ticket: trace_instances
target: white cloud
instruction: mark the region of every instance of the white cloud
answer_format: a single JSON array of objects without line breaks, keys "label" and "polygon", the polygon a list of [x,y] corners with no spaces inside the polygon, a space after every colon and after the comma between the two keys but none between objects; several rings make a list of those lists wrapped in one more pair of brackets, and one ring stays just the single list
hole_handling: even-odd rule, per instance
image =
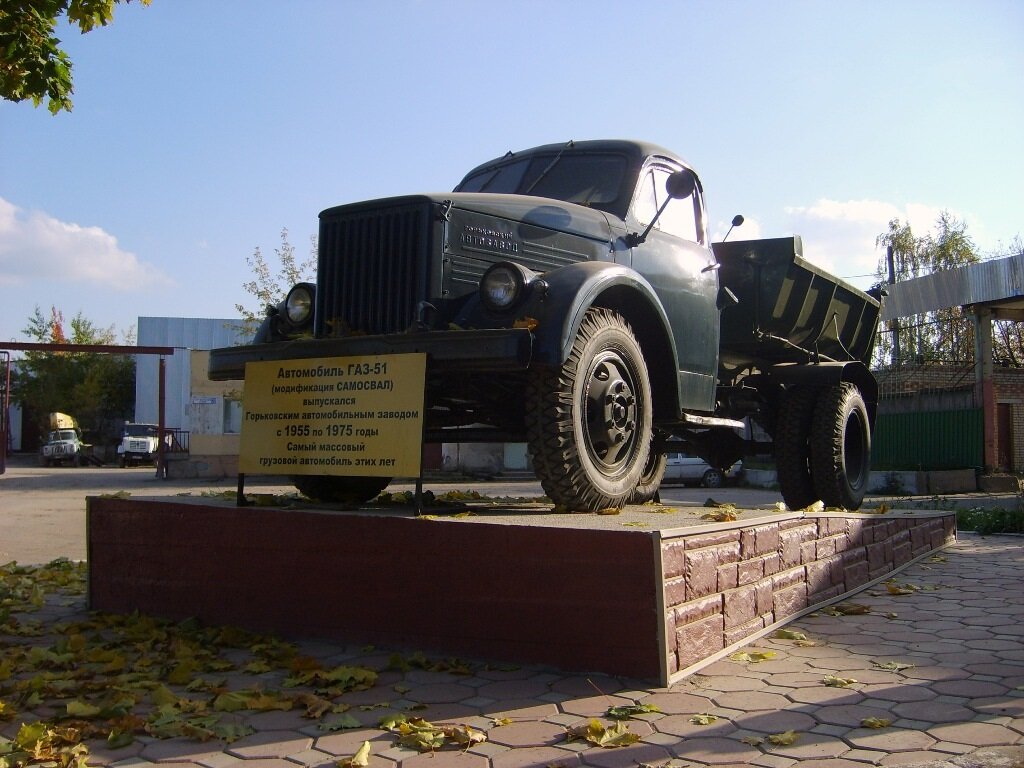
[{"label": "white cloud", "polygon": [[822,199],[807,207],[794,206],[785,208],[789,230],[802,236],[805,259],[863,288],[875,283],[874,273],[884,252],[876,246],[876,238],[887,231],[889,221],[896,218],[909,223],[915,234],[923,235],[932,230],[940,212],[938,208],[917,204],[907,204],[902,207],[882,201],[868,200],[839,201]]},{"label": "white cloud", "polygon": [[47,280],[68,283],[84,283],[124,292],[148,288],[173,285],[174,281],[158,268],[140,261],[136,255],[121,248],[114,236],[97,227],[88,227],[61,221],[41,211],[26,211],[0,197],[0,285],[17,286],[36,280]]}]

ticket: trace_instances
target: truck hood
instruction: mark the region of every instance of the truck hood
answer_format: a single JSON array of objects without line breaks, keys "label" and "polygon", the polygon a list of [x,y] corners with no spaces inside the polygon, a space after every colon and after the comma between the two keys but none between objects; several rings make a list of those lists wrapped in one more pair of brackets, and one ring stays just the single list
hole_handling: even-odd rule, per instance
[{"label": "truck hood", "polygon": [[389,208],[420,204],[427,200],[439,206],[449,205],[457,209],[534,225],[553,231],[609,243],[626,233],[625,224],[616,217],[601,210],[549,198],[509,194],[467,193],[450,192],[446,193],[430,193],[379,199],[333,207],[320,212],[321,219],[351,211],[367,211],[377,208]]},{"label": "truck hood", "polygon": [[531,224],[551,230],[606,242],[610,242],[625,233],[625,225],[615,217],[603,211],[584,206],[548,198],[509,194],[463,193],[450,193],[444,196],[430,195],[435,201],[451,200],[454,207],[479,213]]}]

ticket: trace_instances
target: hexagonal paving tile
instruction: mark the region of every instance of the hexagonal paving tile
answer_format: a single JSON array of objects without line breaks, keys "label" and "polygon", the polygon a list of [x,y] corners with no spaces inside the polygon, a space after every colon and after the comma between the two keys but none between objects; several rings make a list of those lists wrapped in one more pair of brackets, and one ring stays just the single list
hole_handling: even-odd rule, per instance
[{"label": "hexagonal paving tile", "polygon": [[928,729],[928,733],[939,741],[948,741],[980,747],[1013,744],[1019,740],[1019,736],[1013,730],[1000,725],[978,722],[964,722],[938,725]]},{"label": "hexagonal paving tile", "polygon": [[584,764],[596,768],[635,768],[639,765],[658,765],[667,762],[671,757],[670,752],[665,748],[651,744],[638,743],[621,748],[611,749],[593,748],[581,753],[579,757],[583,760]]},{"label": "hexagonal paving tile", "polygon": [[566,768],[572,768],[581,764],[579,754],[552,747],[531,747],[512,750],[491,756],[491,768],[536,768],[540,766],[557,765]]},{"label": "hexagonal paving tile", "polygon": [[313,746],[313,739],[295,731],[262,731],[242,738],[229,746],[229,752],[246,759],[265,758],[285,758],[293,753],[302,752],[309,749]]},{"label": "hexagonal paving tile", "polygon": [[809,730],[814,727],[817,723],[811,712],[804,712],[789,709],[777,711],[742,714],[733,719],[734,724],[740,729],[767,734],[772,734],[790,731],[801,732]]},{"label": "hexagonal paving tile", "polygon": [[674,755],[685,760],[697,761],[711,765],[738,765],[751,764],[754,759],[761,756],[761,751],[754,747],[737,740],[722,738],[694,738],[683,741],[670,750]]},{"label": "hexagonal paving tile", "polygon": [[902,718],[933,723],[949,723],[966,721],[972,719],[975,715],[974,711],[962,705],[946,702],[932,700],[932,701],[898,703],[892,708],[892,712]]},{"label": "hexagonal paving tile", "polygon": [[565,740],[566,729],[559,725],[547,722],[527,721],[528,722],[513,723],[490,729],[487,734],[489,740],[494,743],[514,748],[519,747],[533,747],[550,746]]},{"label": "hexagonal paving tile", "polygon": [[872,707],[854,704],[850,705],[836,705],[820,706],[813,710],[813,717],[821,723],[854,727],[859,726],[865,719],[872,718],[892,720],[893,715],[888,710]]},{"label": "hexagonal paving tile", "polygon": [[859,748],[890,752],[907,752],[927,749],[941,739],[923,732],[891,728],[873,729],[864,728],[853,730],[846,734],[845,738],[847,742]]},{"label": "hexagonal paving tile", "polygon": [[692,721],[695,715],[704,713],[695,713],[691,715],[680,714],[667,716],[652,722],[652,727],[658,732],[686,739],[693,738],[725,737],[735,733],[739,728],[729,719],[721,718],[707,724]]},{"label": "hexagonal paving tile", "polygon": [[787,706],[790,702],[782,695],[759,692],[731,692],[719,694],[711,698],[719,706],[745,711],[778,710]]}]

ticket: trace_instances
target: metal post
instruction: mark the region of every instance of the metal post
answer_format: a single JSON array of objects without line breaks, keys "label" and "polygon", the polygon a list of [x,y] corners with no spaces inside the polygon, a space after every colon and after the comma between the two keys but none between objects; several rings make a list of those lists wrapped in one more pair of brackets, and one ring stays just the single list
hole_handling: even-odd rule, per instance
[{"label": "metal post", "polygon": [[[899,323],[898,318],[892,318],[889,322],[889,329],[892,334],[892,345],[891,365],[894,367],[901,365],[901,349],[899,333]],[[894,249],[891,245],[887,247],[888,285],[894,285],[896,281],[894,254]]]},{"label": "metal post", "polygon": [[162,354],[159,358],[158,371],[158,437],[156,478],[167,479],[165,435],[165,383],[166,361]]},{"label": "metal post", "polygon": [[998,448],[996,430],[996,407],[993,380],[992,335],[992,311],[986,307],[975,307],[972,314],[974,323],[975,355],[976,397],[981,400],[983,417],[984,462],[986,472],[992,471],[998,465]]}]

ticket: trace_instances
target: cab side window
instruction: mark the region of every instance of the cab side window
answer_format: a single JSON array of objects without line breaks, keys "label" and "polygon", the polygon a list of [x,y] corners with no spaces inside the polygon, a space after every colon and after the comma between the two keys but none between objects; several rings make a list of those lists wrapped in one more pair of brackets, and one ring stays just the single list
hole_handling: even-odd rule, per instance
[{"label": "cab side window", "polygon": [[[700,214],[700,205],[699,190],[695,188],[692,196],[671,201],[666,207],[658,223],[658,227],[665,232],[695,243],[704,244],[703,224]],[[652,168],[653,185],[658,205],[663,204],[667,196],[666,185],[670,172],[669,168]]]}]

